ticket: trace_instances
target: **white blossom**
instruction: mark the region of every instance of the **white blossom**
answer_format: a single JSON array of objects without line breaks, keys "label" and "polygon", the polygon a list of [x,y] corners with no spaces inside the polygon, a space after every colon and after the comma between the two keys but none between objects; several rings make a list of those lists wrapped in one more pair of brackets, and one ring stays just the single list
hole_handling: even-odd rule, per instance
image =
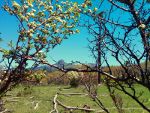
[{"label": "white blossom", "polygon": [[28,9],[28,6],[26,5],[22,6],[26,9]]},{"label": "white blossom", "polygon": [[92,13],[92,10],[90,9],[87,10],[89,11],[87,12]]},{"label": "white blossom", "polygon": [[141,24],[139,27],[139,28],[144,29],[146,28],[146,25],[145,24]]},{"label": "white blossom", "polygon": [[36,10],[34,9],[32,9],[32,12],[36,12]]},{"label": "white blossom", "polygon": [[99,9],[96,8],[94,8],[94,12],[95,12]]},{"label": "white blossom", "polygon": [[17,9],[19,9],[21,6],[15,1],[13,1],[12,6]]}]

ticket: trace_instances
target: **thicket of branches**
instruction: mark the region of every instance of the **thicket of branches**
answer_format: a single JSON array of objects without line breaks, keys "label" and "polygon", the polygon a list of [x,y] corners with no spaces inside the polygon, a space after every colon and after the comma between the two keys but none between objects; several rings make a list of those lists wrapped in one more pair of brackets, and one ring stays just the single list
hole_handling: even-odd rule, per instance
[{"label": "thicket of branches", "polygon": [[[92,2],[91,0],[86,0],[81,4],[76,3],[67,1],[65,2],[53,1],[42,1],[38,0],[33,2],[33,1],[28,0],[26,1],[22,1],[19,3],[15,2],[15,1],[10,4],[4,2],[3,8],[10,14],[16,17],[20,23],[19,28],[17,41],[14,45],[12,41],[9,44],[10,50],[2,49],[0,50],[3,55],[3,60],[6,64],[5,71],[6,72],[1,74],[0,81],[0,95],[5,94],[10,88],[19,83],[32,73],[27,69],[28,61],[33,61],[33,67],[37,66],[40,64],[49,65],[47,66],[53,67],[65,73],[70,71],[83,72],[98,72],[98,83],[101,83],[101,75],[105,79],[105,83],[107,86],[111,96],[115,103],[114,89],[118,89],[126,94],[136,101],[139,105],[149,112],[150,110],[140,99],[136,92],[137,90],[134,86],[138,84],[143,86],[150,90],[150,64],[149,66],[150,58],[150,17],[149,0],[113,0],[105,0]],[[70,35],[79,32],[79,30],[75,28],[79,18],[79,14],[86,16],[86,22],[81,27],[86,27],[89,31],[89,33],[95,38],[89,39],[91,46],[89,46],[90,50],[96,61],[96,67],[91,67],[85,64],[81,64],[87,67],[82,69],[74,68],[67,68],[61,67],[61,68],[51,64],[45,60],[46,58],[46,54],[57,45],[59,44]],[[113,69],[110,64],[112,59],[119,64],[121,68],[114,74]],[[103,105],[99,99],[95,96],[93,97],[98,100],[99,105]],[[101,67],[106,66],[108,68],[107,72]],[[121,112],[117,104],[116,105],[117,109],[118,107],[118,112]],[[109,112],[107,109],[102,106],[105,111]],[[97,4],[98,2],[98,6],[96,7],[92,4]],[[79,25],[84,22],[79,21]],[[16,67],[13,66],[15,63]]]},{"label": "thicket of branches", "polygon": [[[112,95],[115,88],[123,92],[129,96],[145,109],[150,112],[150,109],[144,105],[142,101],[138,100],[140,96],[136,93],[138,89],[135,88],[135,84],[139,84],[145,87],[149,90],[150,88],[150,64],[149,66],[150,58],[150,28],[149,30],[150,23],[149,6],[149,1],[143,0],[140,1],[136,0],[114,0],[116,1],[108,0],[104,0],[99,3],[99,8],[97,13],[85,13],[90,18],[83,26],[87,28],[94,38],[94,40],[89,40],[91,44],[89,47],[93,55],[97,62],[98,70],[102,75],[99,74],[98,76],[106,76],[106,83],[109,90]],[[110,64],[111,60],[115,61],[120,65],[120,69],[116,70],[114,74],[113,66],[112,68]],[[107,73],[102,69],[103,65],[107,65],[108,69]],[[107,3],[107,9],[103,9],[103,5]],[[131,93],[128,89],[132,89]]]}]

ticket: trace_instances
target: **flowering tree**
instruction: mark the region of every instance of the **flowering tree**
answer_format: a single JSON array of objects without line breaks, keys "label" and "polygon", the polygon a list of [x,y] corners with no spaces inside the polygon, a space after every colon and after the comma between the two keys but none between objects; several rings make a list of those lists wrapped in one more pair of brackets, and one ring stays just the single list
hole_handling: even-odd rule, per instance
[{"label": "flowering tree", "polygon": [[47,1],[41,0],[29,0],[25,1],[21,1],[18,3],[15,1],[12,2],[12,5],[5,3],[3,7],[5,11],[6,11],[11,15],[15,16],[18,20],[20,24],[19,25],[18,35],[17,42],[10,41],[8,45],[10,49],[2,48],[0,50],[3,56],[3,59],[6,63],[5,73],[0,78],[0,95],[4,94],[7,90],[21,81],[25,78],[30,74],[27,70],[28,63],[33,60],[33,65],[31,66],[34,66],[41,63],[46,62],[46,53],[47,53],[57,45],[59,44],[70,35],[76,33],[80,32],[79,31],[78,29],[74,29],[76,24],[78,20],[80,10],[77,3],[71,2],[65,1],[67,2],[61,2],[57,1],[53,2],[48,0]]}]

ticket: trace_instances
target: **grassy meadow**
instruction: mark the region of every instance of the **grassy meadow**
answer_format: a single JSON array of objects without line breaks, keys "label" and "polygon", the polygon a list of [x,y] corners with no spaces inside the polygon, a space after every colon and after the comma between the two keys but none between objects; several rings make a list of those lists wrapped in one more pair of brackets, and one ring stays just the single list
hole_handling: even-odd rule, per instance
[{"label": "grassy meadow", "polygon": [[[6,96],[2,99],[5,101],[5,108],[13,112],[14,113],[50,113],[51,110],[53,110],[53,99],[56,93],[58,93],[62,95],[58,95],[58,100],[64,104],[64,105],[77,107],[83,108],[84,105],[88,105],[91,109],[96,109],[97,113],[101,113],[98,111],[102,111],[102,109],[87,95],[63,95],[61,94],[72,93],[80,93],[87,94],[86,90],[85,90],[84,86],[80,86],[77,88],[70,88],[69,86],[59,85],[34,86],[30,86],[30,87],[22,85],[18,85],[17,87],[8,92]],[[138,104],[129,97],[121,92],[117,91],[117,96],[121,97],[123,108],[124,113],[147,113],[146,111],[141,108]],[[105,85],[100,85],[102,86],[98,86],[98,96],[105,106],[110,112],[111,113],[116,113],[118,112],[114,105],[110,97],[107,89]],[[140,97],[143,102],[148,106],[150,106],[150,99],[149,92],[144,88],[140,86],[134,86],[138,88],[139,93],[143,91],[143,95]],[[65,109],[58,105],[59,112],[62,113],[83,113],[85,112],[77,111],[73,111],[71,112]]]}]

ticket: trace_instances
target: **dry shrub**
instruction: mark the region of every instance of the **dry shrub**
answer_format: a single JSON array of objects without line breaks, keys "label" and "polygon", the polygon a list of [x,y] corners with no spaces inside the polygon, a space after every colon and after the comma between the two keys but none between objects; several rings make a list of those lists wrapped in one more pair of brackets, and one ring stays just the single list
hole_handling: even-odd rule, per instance
[{"label": "dry shrub", "polygon": [[69,84],[69,78],[68,80],[67,75],[60,71],[53,71],[55,72],[48,73],[46,78],[47,80],[47,84],[58,84],[58,85],[62,84],[66,85]]},{"label": "dry shrub", "polygon": [[73,77],[70,81],[70,86],[74,88],[78,87],[79,85],[80,79],[78,78]]},{"label": "dry shrub", "polygon": [[17,94],[17,96],[22,96],[31,95],[34,91],[32,87],[27,85],[27,86],[24,87],[22,91],[21,89]]}]

